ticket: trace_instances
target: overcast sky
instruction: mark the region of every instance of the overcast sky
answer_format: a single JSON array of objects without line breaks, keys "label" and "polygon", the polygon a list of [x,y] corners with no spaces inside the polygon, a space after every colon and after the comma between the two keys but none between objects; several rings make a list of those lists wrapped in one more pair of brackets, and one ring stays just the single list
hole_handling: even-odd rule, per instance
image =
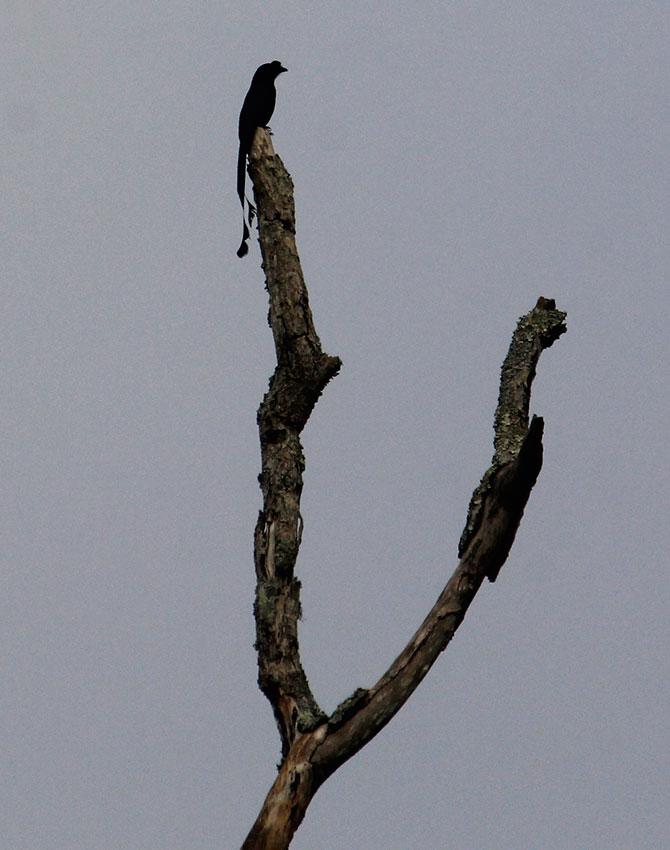
[{"label": "overcast sky", "polygon": [[321,788],[291,846],[299,850],[651,850],[669,845],[668,510],[668,23],[668,4],[644,0],[370,3],[5,0],[2,13],[1,88],[0,550],[3,570],[0,598],[0,846],[5,850],[211,850],[239,848],[272,781],[281,750],[270,707],[257,688],[254,641],[252,533],[260,503],[256,411],[274,366],[259,248],[237,259],[242,216],[235,191],[238,111],[256,66],[277,58],[290,70],[279,78],[273,142],[295,181],[299,249],[323,348],[345,364],[317,406],[306,430],[305,530],[297,571],[303,585],[302,652],[313,690],[326,711],[381,674],[419,624],[452,570],[469,498],[490,460],[499,369],[517,319],[543,294],[568,311],[568,332],[540,360],[531,410],[545,417],[545,463],[508,562],[495,585],[485,585],[453,642],[394,722]]}]

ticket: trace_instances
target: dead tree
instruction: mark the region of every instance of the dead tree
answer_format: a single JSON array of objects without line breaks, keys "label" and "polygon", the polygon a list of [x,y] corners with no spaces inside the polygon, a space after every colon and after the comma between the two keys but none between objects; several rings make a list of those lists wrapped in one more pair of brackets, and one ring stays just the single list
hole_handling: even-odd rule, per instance
[{"label": "dead tree", "polygon": [[273,149],[268,132],[258,129],[250,155],[249,172],[254,186],[264,271],[269,298],[269,321],[274,337],[277,365],[257,414],[263,466],[259,478],[264,502],[255,530],[254,553],[257,582],[254,611],[260,687],[272,706],[281,739],[282,758],[276,778],[243,845],[243,850],[286,850],[315,793],[334,771],[373,738],[403,706],[453,636],[484,579],[495,580],[508,555],[542,462],[543,420],[535,415],[529,423],[530,391],[539,357],[565,330],[565,313],[556,309],[554,301],[540,297],[535,307],[519,320],[502,368],[499,399],[494,422],[494,457],[473,495],[459,546],[459,562],[429,614],[389,669],[369,689],[358,689],[330,715],[323,712],[312,693],[299,655],[300,583],[293,573],[303,531],[300,509],[304,464],[300,435],[322,391],[342,366],[340,360],[323,352],[313,321],[295,242],[295,221],[292,180]]}]

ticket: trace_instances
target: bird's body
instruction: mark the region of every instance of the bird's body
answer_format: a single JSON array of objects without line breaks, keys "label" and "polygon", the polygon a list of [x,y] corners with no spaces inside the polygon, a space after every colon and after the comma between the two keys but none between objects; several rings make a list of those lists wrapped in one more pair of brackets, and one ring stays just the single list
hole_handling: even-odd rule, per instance
[{"label": "bird's body", "polygon": [[[249,231],[244,216],[246,158],[251,148],[257,127],[266,127],[274,111],[276,99],[275,78],[287,69],[277,60],[260,66],[255,72],[240,112],[238,129],[239,143],[237,174],[237,191],[243,210],[243,238],[237,253],[240,258],[248,252],[247,241],[249,237]],[[249,222],[251,222],[256,209],[250,203]]]}]

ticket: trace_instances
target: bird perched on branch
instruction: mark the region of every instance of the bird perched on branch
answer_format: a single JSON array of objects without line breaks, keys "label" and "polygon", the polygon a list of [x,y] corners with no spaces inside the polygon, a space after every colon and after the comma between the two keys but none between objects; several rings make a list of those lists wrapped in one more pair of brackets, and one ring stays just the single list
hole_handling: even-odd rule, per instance
[{"label": "bird perched on branch", "polygon": [[[243,210],[243,238],[237,253],[237,257],[243,257],[248,251],[247,241],[250,235],[244,215],[246,158],[251,148],[257,127],[266,128],[275,108],[276,97],[275,80],[279,74],[288,71],[276,60],[262,65],[255,72],[249,89],[243,103],[239,118],[239,147],[237,171],[237,190]],[[256,211],[254,206],[249,201],[249,225],[251,225]]]}]

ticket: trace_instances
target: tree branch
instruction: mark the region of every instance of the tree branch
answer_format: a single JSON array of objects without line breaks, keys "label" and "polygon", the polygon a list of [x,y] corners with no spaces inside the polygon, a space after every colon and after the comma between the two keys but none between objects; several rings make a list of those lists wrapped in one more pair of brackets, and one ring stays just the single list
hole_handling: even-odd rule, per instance
[{"label": "tree branch", "polygon": [[270,302],[269,321],[274,335],[277,365],[257,415],[261,447],[262,469],[259,479],[263,496],[263,506],[256,525],[254,554],[257,578],[255,612],[260,686],[272,705],[282,740],[282,756],[286,756],[297,734],[313,728],[326,718],[312,694],[300,661],[297,626],[300,615],[300,583],[293,575],[302,532],[300,501],[303,483],[304,459],[299,435],[327,382],[340,370],[340,359],[324,353],[314,326],[295,242],[295,219],[292,182],[279,157],[274,154],[268,131],[258,129],[250,154],[250,169],[259,218],[260,243]]},{"label": "tree branch", "polygon": [[494,459],[472,497],[459,547],[460,562],[423,623],[384,675],[369,689],[359,689],[327,718],[313,697],[300,661],[297,626],[300,615],[299,584],[293,573],[303,528],[299,511],[304,461],[299,436],[322,391],[341,366],[339,359],[325,354],[315,331],[294,239],[295,229],[292,183],[265,130],[258,130],[251,150],[249,171],[253,182],[259,217],[260,242],[270,301],[269,320],[274,336],[278,364],[258,413],[262,460],[260,482],[264,500],[255,531],[256,598],[255,609],[260,687],[271,702],[282,740],[282,764],[242,850],[286,850],[317,789],[336,769],[375,736],[402,707],[456,631],[485,576],[494,581],[506,559],[542,463],[542,419],[535,417],[528,423],[530,392],[539,356],[565,331],[564,316],[550,299],[540,298],[534,309],[520,319],[502,369],[499,400],[494,423]]},{"label": "tree branch", "polygon": [[355,705],[340,707],[329,720],[330,732],[314,753],[314,767],[328,775],[372,739],[402,707],[451,639],[485,577],[494,580],[508,555],[530,494],[541,468],[543,420],[536,416],[528,426],[528,410],[531,387],[540,353],[565,331],[565,314],[557,310],[553,301],[541,297],[533,311],[520,319],[502,369],[499,401],[495,419],[495,452],[492,465],[474,493],[459,551],[461,560],[433,607],[418,630],[384,675],[369,691],[359,690],[354,696]]},{"label": "tree branch", "polygon": [[[465,527],[459,543],[459,557],[463,557],[470,547],[487,513],[495,510],[495,494],[512,485],[515,478],[526,476],[528,493],[532,487],[542,464],[542,420],[534,418],[529,430],[528,421],[531,388],[540,354],[567,330],[564,322],[566,314],[556,309],[554,300],[541,297],[533,310],[519,319],[509,350],[502,367],[499,397],[494,420],[494,454],[491,465],[471,498]],[[492,565],[487,573],[490,580],[494,581],[513,541],[515,531],[501,561]],[[518,518],[520,522],[526,495]],[[506,501],[512,497],[513,485]]]}]

